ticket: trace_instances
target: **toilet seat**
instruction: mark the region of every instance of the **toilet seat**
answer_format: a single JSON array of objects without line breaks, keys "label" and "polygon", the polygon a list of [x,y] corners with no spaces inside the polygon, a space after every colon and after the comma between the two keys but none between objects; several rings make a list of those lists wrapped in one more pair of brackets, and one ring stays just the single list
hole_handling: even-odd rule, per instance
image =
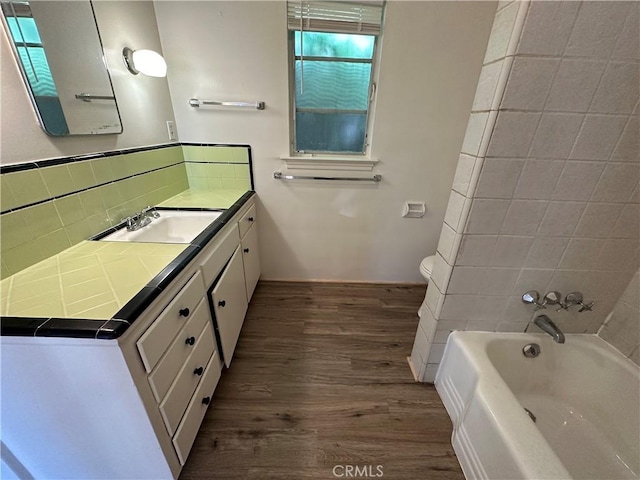
[{"label": "toilet seat", "polygon": [[419,268],[420,274],[424,277],[426,281],[430,281],[433,269],[434,262],[435,258],[435,254],[424,258],[421,262]]}]

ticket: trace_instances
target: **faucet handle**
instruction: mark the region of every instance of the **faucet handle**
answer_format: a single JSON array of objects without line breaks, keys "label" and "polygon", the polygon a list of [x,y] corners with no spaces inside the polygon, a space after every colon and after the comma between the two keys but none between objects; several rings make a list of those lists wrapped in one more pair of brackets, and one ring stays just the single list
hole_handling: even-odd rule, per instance
[{"label": "faucet handle", "polygon": [[556,291],[550,291],[544,296],[543,301],[543,305],[558,305],[562,307],[563,308],[565,307],[561,299],[562,297],[560,293]]},{"label": "faucet handle", "polygon": [[159,218],[160,216],[155,207],[147,206],[141,211],[141,215],[145,216],[149,216],[149,215],[154,218]]},{"label": "faucet handle", "polygon": [[592,302],[585,304],[581,302],[578,303],[582,306],[581,307],[579,310],[579,312],[588,311],[592,311],[592,309],[595,304],[592,300]]},{"label": "faucet handle", "polygon": [[580,305],[581,307],[578,312],[591,311],[594,305],[593,301],[587,304],[583,303],[583,296],[581,292],[572,292],[566,295],[565,302],[566,308],[575,305]]},{"label": "faucet handle", "polygon": [[581,292],[572,292],[568,294],[567,294],[565,298],[565,303],[568,307],[569,306],[580,304],[583,302],[583,296]]},{"label": "faucet handle", "polygon": [[535,306],[535,310],[547,308],[544,304],[539,302],[540,298],[539,292],[534,290],[525,292],[522,296],[523,303],[528,304],[532,304]]}]

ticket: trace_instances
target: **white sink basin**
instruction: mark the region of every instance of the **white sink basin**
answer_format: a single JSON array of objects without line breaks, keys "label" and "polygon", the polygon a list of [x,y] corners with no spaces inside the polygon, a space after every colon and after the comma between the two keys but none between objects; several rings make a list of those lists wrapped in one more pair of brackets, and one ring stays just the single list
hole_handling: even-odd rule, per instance
[{"label": "white sink basin", "polygon": [[128,231],[125,227],[99,240],[103,241],[138,242],[163,243],[189,243],[217,218],[224,212],[164,210],[158,210],[160,217],[153,220],[150,224],[135,231]]}]

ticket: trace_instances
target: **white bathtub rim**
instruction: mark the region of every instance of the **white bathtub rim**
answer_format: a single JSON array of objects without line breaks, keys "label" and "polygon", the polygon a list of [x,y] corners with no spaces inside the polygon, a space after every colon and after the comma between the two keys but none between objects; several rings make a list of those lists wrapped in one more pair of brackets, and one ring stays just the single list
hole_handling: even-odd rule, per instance
[{"label": "white bathtub rim", "polygon": [[[493,427],[505,438],[509,440],[505,445],[520,470],[523,474],[523,478],[548,479],[570,478],[570,474],[542,434],[527,415],[520,403],[487,356],[482,342],[472,343],[471,348],[462,351],[466,356],[473,355],[472,363],[477,370],[489,373],[478,376],[474,395],[480,398],[483,404],[493,418]],[[453,332],[449,337],[443,358],[447,355],[447,350],[460,341],[460,337],[467,337],[471,334],[496,337],[494,332]],[[452,396],[443,385],[443,379],[437,375],[435,385],[441,396]],[[465,422],[466,410],[461,413],[458,425],[454,425],[454,437]],[[524,340],[534,341],[543,335],[532,334],[531,340],[521,336],[530,334],[514,333]],[[469,435],[465,433],[466,441],[458,444],[462,448],[474,446],[468,441]],[[465,469],[478,472],[479,465],[473,460],[474,465],[467,465]],[[467,459],[477,459],[478,455],[473,451],[464,454]],[[504,335],[514,335],[510,331]],[[491,407],[499,405],[499,409]],[[484,472],[484,467],[479,468]],[[526,456],[521,452],[527,452]]]},{"label": "white bathtub rim", "polygon": [[[478,376],[473,388],[474,396],[478,396],[492,417],[492,424],[505,440],[504,446],[512,455],[511,459],[518,467],[525,478],[572,478],[564,465],[537,427],[531,422],[520,403],[486,353],[487,341],[496,338],[515,338],[524,342],[544,342],[548,344],[550,339],[546,334],[509,332],[487,332],[457,331],[450,335],[444,352],[442,365],[450,350],[462,340],[476,337],[478,342],[465,343],[465,349],[457,349],[466,356],[475,370],[488,372]],[[483,468],[464,427],[464,422],[468,407],[468,403],[462,412],[457,412],[451,403],[461,403],[455,390],[443,377],[443,369],[439,367],[434,383],[451,418],[459,417],[452,436],[452,443],[457,451],[459,461],[467,478],[486,478]],[[610,360],[636,378],[640,378],[640,367],[633,362],[597,335],[587,334],[570,334],[565,337],[568,343],[576,341],[604,352]],[[551,348],[562,348],[564,345],[552,344]],[[499,405],[498,409],[490,407]]]}]

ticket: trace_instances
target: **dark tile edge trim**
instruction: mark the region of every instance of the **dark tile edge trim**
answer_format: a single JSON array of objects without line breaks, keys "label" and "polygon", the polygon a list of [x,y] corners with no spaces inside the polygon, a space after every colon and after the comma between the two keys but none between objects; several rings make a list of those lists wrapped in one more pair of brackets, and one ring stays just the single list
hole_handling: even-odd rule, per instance
[{"label": "dark tile edge trim", "polygon": [[39,160],[0,166],[0,174],[11,173],[28,170],[48,167],[88,160],[93,160],[101,158],[147,151],[166,148],[186,146],[232,147],[252,149],[249,144],[227,144],[205,143],[174,142],[169,143],[115,150],[70,156]]},{"label": "dark tile edge trim", "polygon": [[170,143],[116,150],[71,156],[39,160],[22,163],[5,165],[0,166],[0,174],[11,173],[39,168],[43,168],[81,161],[92,160],[119,155],[135,153],[179,146],[183,145],[178,142]]}]

